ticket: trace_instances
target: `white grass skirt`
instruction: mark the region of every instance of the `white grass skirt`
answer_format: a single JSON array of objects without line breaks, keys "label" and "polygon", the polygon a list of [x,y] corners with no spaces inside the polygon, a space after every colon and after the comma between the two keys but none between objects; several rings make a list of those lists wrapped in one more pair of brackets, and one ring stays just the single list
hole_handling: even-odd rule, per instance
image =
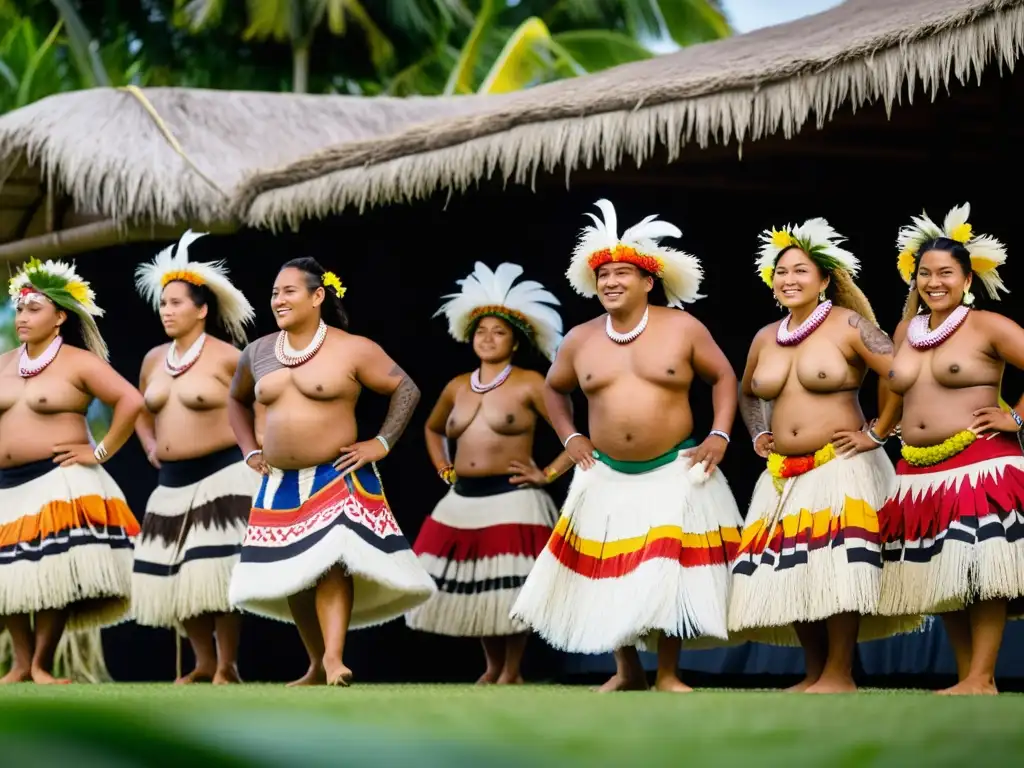
[{"label": "white grass skirt", "polygon": [[312,587],[335,565],[340,565],[353,578],[354,592],[350,629],[376,625],[397,618],[426,601],[436,590],[433,581],[417,560],[388,505],[374,466],[370,465],[342,476],[329,464],[298,470],[273,469],[264,477],[252,509],[240,559],[233,572],[229,593],[230,605],[263,616],[289,622],[293,621],[287,598]]},{"label": "white grass skirt", "polygon": [[883,450],[872,450],[847,459],[838,457],[806,473],[786,479],[782,494],[776,488],[773,478],[766,469],[755,487],[733,573],[728,627],[735,638],[779,645],[800,645],[792,624],[822,620],[849,611],[861,615],[859,641],[885,637],[920,627],[923,622],[919,616],[898,620],[877,616],[881,582],[881,563],[878,510],[895,484],[895,472]]},{"label": "white grass skirt", "polygon": [[35,612],[46,609],[68,609],[67,631],[114,625],[127,618],[131,584],[132,538],[139,533],[139,525],[126,504],[122,491],[102,466],[73,465],[62,469],[49,459],[0,470],[0,616]]},{"label": "white grass skirt", "polygon": [[260,486],[260,475],[244,463],[237,446],[198,458],[162,463],[158,486],[149,498],[140,536],[136,543],[132,588],[132,612],[136,622],[146,626],[180,627],[183,620],[207,613],[225,613],[231,610],[228,595],[231,573],[238,560],[253,499]]},{"label": "white grass skirt", "polygon": [[531,626],[552,646],[569,652],[602,653],[638,643],[652,645],[650,634],[660,632],[692,641],[711,638],[727,641],[728,566],[739,540],[741,516],[723,473],[718,469],[702,484],[689,475],[690,459],[680,455],[671,463],[641,474],[626,474],[599,462],[586,471],[576,468],[562,513],[545,550],[541,553],[513,608],[512,617]]},{"label": "white grass skirt", "polygon": [[407,623],[413,629],[451,636],[477,637],[506,636],[528,631],[528,625],[510,618],[510,611],[539,553],[543,551],[558,515],[557,509],[547,492],[534,488],[520,488],[510,485],[507,477],[460,478],[438,504],[421,529],[413,548],[421,563],[434,580],[439,591],[429,601],[405,616]]}]

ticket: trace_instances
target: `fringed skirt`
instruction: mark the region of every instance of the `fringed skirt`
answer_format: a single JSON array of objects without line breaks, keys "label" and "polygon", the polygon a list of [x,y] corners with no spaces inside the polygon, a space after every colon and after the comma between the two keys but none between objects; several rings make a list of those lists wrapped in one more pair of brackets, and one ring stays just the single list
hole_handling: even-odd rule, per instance
[{"label": "fringed skirt", "polygon": [[884,557],[880,611],[894,616],[912,613],[935,614],[958,610],[975,601],[1003,598],[1010,600],[1010,615],[1019,618],[1024,612],[1024,457],[1015,438],[1002,434],[983,436],[955,456],[929,467],[915,467],[902,460],[897,464],[898,490],[879,511]]},{"label": "fringed skirt", "polygon": [[650,648],[658,632],[682,638],[690,644],[702,638],[727,639],[728,566],[739,542],[740,513],[724,476],[718,469],[706,481],[690,473],[690,460],[681,455],[642,474],[620,471],[600,462],[587,470],[576,469],[560,519],[513,606],[512,617],[532,627],[551,645],[564,651],[593,654],[639,644]]},{"label": "fringed skirt", "polygon": [[766,469],[755,487],[733,573],[729,628],[735,639],[781,645],[799,646],[794,623],[813,622],[844,613],[861,614],[859,641],[878,639],[920,627],[920,617],[897,620],[876,616],[880,591],[881,561],[877,510],[896,483],[893,468],[885,452],[877,449],[847,458],[837,457],[797,475],[777,479]]},{"label": "fringed skirt", "polygon": [[537,557],[543,550],[558,516],[557,509],[546,491],[510,485],[508,476],[476,478],[460,478],[438,504],[421,529],[414,546],[421,563],[433,578],[439,591],[426,604],[407,614],[407,624],[414,629],[452,636],[478,637],[505,636],[528,631],[527,625],[510,619],[510,610]]},{"label": "fringed skirt", "polygon": [[272,469],[264,478],[255,499],[241,553],[231,579],[229,598],[231,605],[273,619],[293,621],[287,598],[312,587],[336,564],[353,578],[354,594],[350,628],[355,629],[380,624],[401,616],[429,599],[436,591],[433,581],[420,564],[401,531],[385,497],[375,465],[366,466],[342,476],[330,463],[299,470]]},{"label": "fringed skirt", "polygon": [[102,466],[73,465],[63,469],[47,459],[19,466],[0,469],[0,616],[31,613],[47,609],[68,609],[67,630],[92,629],[115,624],[127,618],[131,585],[132,537],[139,534],[139,525],[129,509],[119,487]]},{"label": "fringed skirt", "polygon": [[234,447],[189,460],[163,462],[159,474],[159,484],[149,498],[140,538],[136,543],[132,590],[132,608],[136,622],[146,626],[179,627],[183,620],[203,614],[229,612],[228,591],[232,571],[237,561],[254,496],[259,489],[260,475],[243,462],[240,450]]}]

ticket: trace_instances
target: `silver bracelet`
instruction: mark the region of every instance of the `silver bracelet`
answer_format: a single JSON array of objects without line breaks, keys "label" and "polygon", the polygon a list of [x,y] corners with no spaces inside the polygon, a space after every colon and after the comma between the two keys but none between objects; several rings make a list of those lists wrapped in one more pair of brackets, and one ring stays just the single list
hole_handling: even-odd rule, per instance
[{"label": "silver bracelet", "polygon": [[261,449],[254,449],[245,455],[244,459],[244,463],[248,464],[249,461],[253,456],[264,453]]},{"label": "silver bracelet", "polygon": [[387,453],[390,453],[390,447],[389,443],[386,438],[379,434],[374,437],[382,444],[385,449]]},{"label": "silver bracelet", "polygon": [[727,443],[731,442],[730,436],[722,430],[712,429],[708,434],[708,436],[717,436],[723,438]]},{"label": "silver bracelet", "polygon": [[764,435],[774,435],[770,430],[766,430],[760,432],[753,437],[752,443],[756,445],[757,440]]},{"label": "silver bracelet", "polygon": [[887,440],[880,437],[875,434],[872,428],[869,428],[866,433],[870,439],[878,445],[882,446],[886,444]]},{"label": "silver bracelet", "polygon": [[95,460],[101,464],[108,458],[108,453],[102,440],[96,446],[93,453]]},{"label": "silver bracelet", "polygon": [[567,448],[568,443],[575,437],[583,437],[582,433],[574,432],[567,437],[563,442],[563,448]]}]

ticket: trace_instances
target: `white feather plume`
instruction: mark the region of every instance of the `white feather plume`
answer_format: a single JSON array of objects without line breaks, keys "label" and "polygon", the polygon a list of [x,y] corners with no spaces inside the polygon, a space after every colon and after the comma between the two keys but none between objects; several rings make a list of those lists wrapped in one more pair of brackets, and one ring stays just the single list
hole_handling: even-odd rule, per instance
[{"label": "white feather plume", "polygon": [[447,300],[434,315],[445,314],[448,318],[449,334],[460,343],[469,341],[472,327],[481,315],[475,314],[482,308],[493,307],[508,310],[508,314],[523,316],[528,327],[524,328],[537,348],[551,361],[562,338],[563,323],[559,313],[549,305],[557,306],[561,303],[537,281],[525,280],[515,284],[523,272],[522,266],[511,263],[502,263],[493,271],[481,262],[476,262],[472,274],[456,282],[461,291],[441,297]]},{"label": "white feather plume", "polygon": [[661,280],[670,306],[682,308],[684,303],[691,303],[703,297],[698,291],[703,278],[703,270],[699,260],[691,254],[660,245],[659,241],[665,237],[681,238],[682,231],[671,223],[658,220],[656,215],[650,215],[618,235],[617,214],[611,202],[602,198],[595,203],[603,215],[602,219],[589,212],[584,213],[595,223],[582,229],[572,255],[566,275],[574,291],[587,298],[593,298],[597,292],[596,275],[589,262],[592,255],[604,250],[614,251],[619,246],[630,248],[641,256],[652,257],[662,266],[656,277]]},{"label": "white feather plume", "polygon": [[772,282],[765,277],[773,270],[782,251],[794,244],[814,259],[827,273],[839,267],[855,277],[859,271],[860,262],[853,254],[838,245],[846,240],[823,217],[814,217],[797,226],[787,225],[778,230],[773,228],[763,231],[760,236],[761,244],[756,262],[756,269],[767,284]]},{"label": "white feather plume", "polygon": [[213,293],[217,300],[218,312],[225,329],[236,343],[243,345],[247,342],[245,326],[255,320],[255,310],[244,294],[230,282],[226,265],[223,260],[212,262],[189,262],[188,249],[193,242],[206,234],[188,230],[181,237],[176,245],[169,246],[160,251],[150,263],[139,265],[136,270],[136,287],[141,296],[153,306],[154,310],[159,311],[160,300],[166,279],[176,273],[187,273]]}]

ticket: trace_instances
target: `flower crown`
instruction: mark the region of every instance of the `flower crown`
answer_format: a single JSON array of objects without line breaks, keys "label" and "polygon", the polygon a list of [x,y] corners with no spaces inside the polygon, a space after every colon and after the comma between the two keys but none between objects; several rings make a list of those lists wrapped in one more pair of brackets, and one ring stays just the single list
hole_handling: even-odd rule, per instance
[{"label": "flower crown", "polygon": [[774,270],[779,257],[783,251],[792,246],[800,248],[824,271],[830,274],[837,269],[843,269],[854,277],[860,269],[859,260],[851,253],[837,246],[846,240],[830,226],[825,219],[819,217],[810,219],[798,226],[788,225],[778,230],[772,228],[761,233],[760,237],[761,245],[756,265],[759,275],[768,287],[773,287]]},{"label": "flower crown", "polygon": [[999,300],[998,291],[1009,292],[998,274],[998,268],[1005,264],[1007,257],[1006,247],[996,238],[982,234],[975,235],[968,219],[970,215],[970,204],[966,203],[949,210],[941,228],[930,219],[924,211],[920,217],[913,217],[911,225],[903,227],[898,234],[897,245],[899,252],[897,268],[905,283],[912,284],[916,270],[921,244],[932,239],[942,237],[961,243],[969,253],[972,271],[976,274],[991,299]]},{"label": "flower crown", "polygon": [[342,299],[347,292],[347,287],[344,286],[336,274],[328,270],[322,277],[322,284],[327,288],[331,288],[338,299]]}]

